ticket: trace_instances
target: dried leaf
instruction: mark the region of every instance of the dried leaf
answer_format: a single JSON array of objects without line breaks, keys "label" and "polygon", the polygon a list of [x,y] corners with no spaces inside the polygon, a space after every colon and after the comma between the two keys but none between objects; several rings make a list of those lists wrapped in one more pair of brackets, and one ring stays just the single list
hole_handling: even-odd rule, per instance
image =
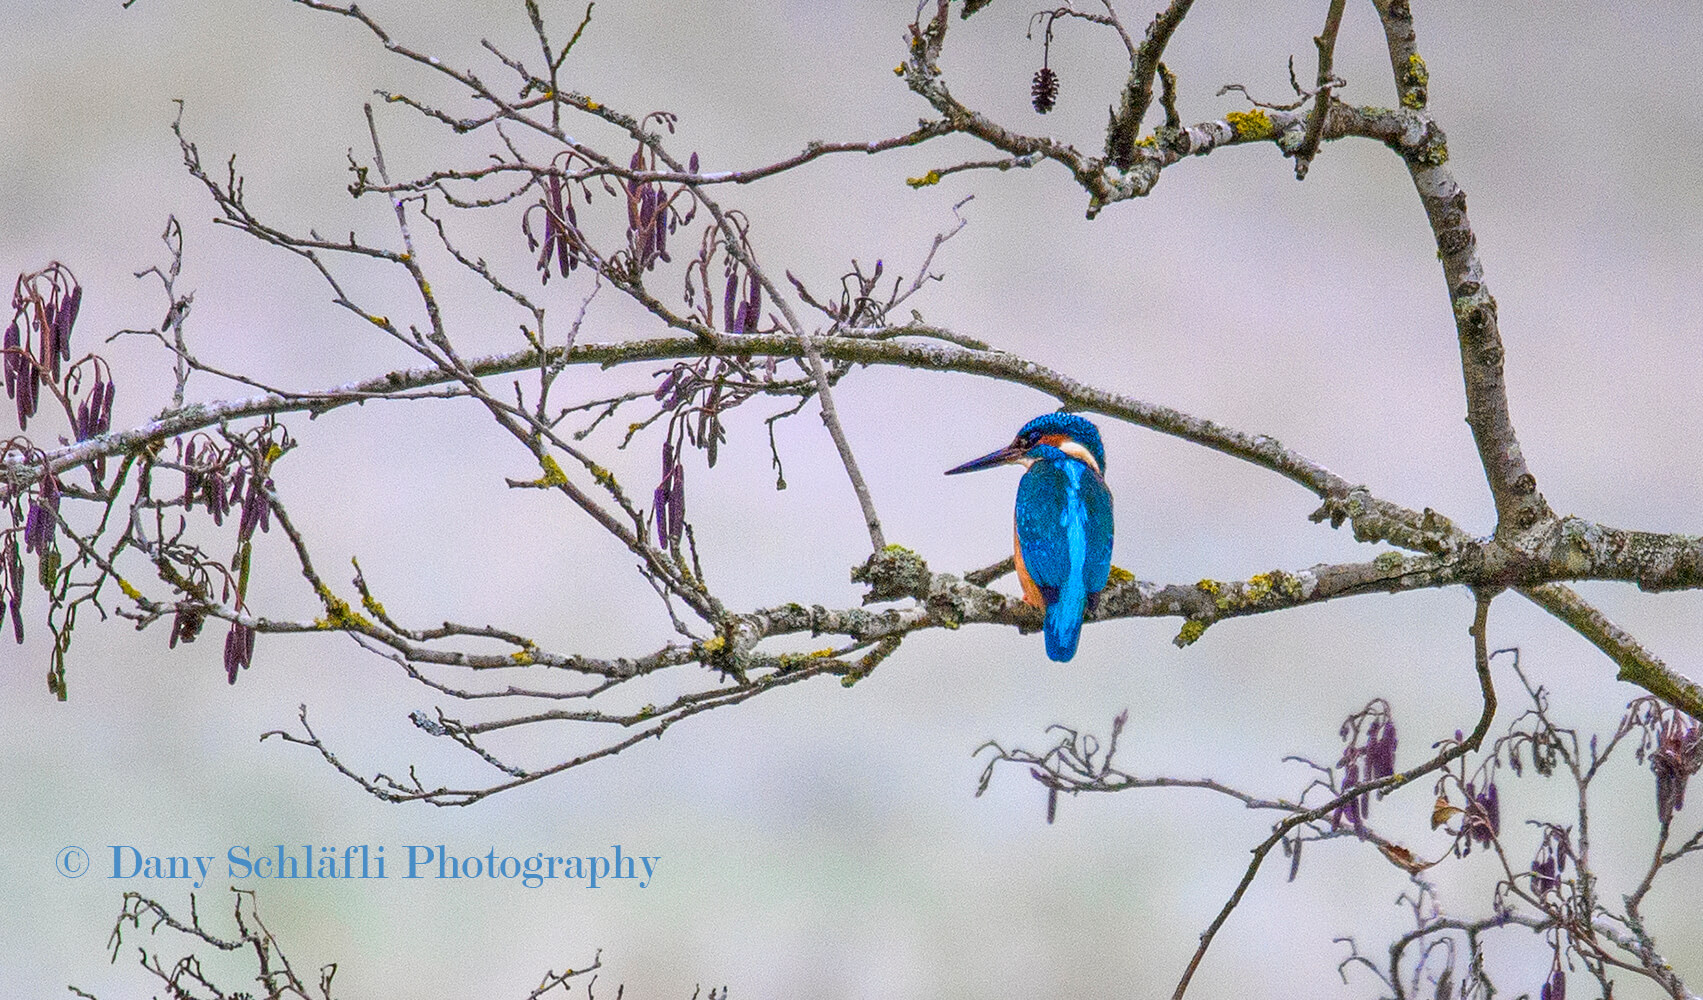
[{"label": "dried leaf", "polygon": [[1380,851],[1386,859],[1396,866],[1411,874],[1416,874],[1432,866],[1436,862],[1426,862],[1419,859],[1409,850],[1401,846],[1393,845],[1379,845]]},{"label": "dried leaf", "polygon": [[1462,814],[1463,810],[1450,804],[1445,795],[1439,795],[1434,805],[1431,817],[1431,828],[1436,829],[1455,816]]}]

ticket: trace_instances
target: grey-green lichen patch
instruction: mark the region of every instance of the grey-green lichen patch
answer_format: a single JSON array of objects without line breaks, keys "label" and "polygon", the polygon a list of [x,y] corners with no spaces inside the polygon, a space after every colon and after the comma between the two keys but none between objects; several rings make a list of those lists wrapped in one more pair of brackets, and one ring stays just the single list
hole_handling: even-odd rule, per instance
[{"label": "grey-green lichen patch", "polygon": [[869,560],[851,570],[851,581],[869,584],[871,589],[864,603],[893,600],[906,597],[927,598],[932,580],[932,575],[925,561],[913,551],[896,544],[891,544],[871,556]]},{"label": "grey-green lichen patch", "polygon": [[1593,563],[1592,554],[1600,533],[1594,530],[1595,526],[1574,518],[1567,518],[1562,521],[1560,543],[1556,554],[1562,570],[1570,574],[1584,574]]},{"label": "grey-green lichen patch", "polygon": [[1413,53],[1408,56],[1407,64],[1401,75],[1401,105],[1414,110],[1421,110],[1426,106],[1429,75],[1427,67],[1418,53]]},{"label": "grey-green lichen patch", "polygon": [[1399,572],[1405,564],[1405,558],[1400,552],[1389,551],[1380,554],[1374,558],[1373,563],[1377,568],[1387,573]]},{"label": "grey-green lichen patch", "polygon": [[1247,603],[1256,604],[1264,602],[1275,597],[1291,600],[1299,599],[1302,595],[1302,586],[1300,580],[1294,575],[1282,570],[1273,570],[1269,572],[1256,575],[1249,580],[1244,592]]},{"label": "grey-green lichen patch", "polygon": [[1238,139],[1249,141],[1269,140],[1276,137],[1277,131],[1269,115],[1259,107],[1245,112],[1231,112],[1226,115],[1226,120],[1233,128]]},{"label": "grey-green lichen patch", "polygon": [[1202,636],[1207,628],[1207,622],[1192,619],[1184,622],[1178,634],[1172,642],[1180,648],[1184,648],[1192,644]]}]

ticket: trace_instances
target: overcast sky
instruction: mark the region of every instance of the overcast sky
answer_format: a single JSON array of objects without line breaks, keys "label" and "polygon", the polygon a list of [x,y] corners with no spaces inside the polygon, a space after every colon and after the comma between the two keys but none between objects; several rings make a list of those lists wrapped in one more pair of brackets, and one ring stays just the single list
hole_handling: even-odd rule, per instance
[{"label": "overcast sky", "polygon": [[[149,987],[129,949],[108,966],[104,944],[126,888],[187,910],[187,886],[108,879],[113,844],[150,854],[221,855],[232,845],[446,845],[460,855],[633,853],[662,859],[646,889],[423,881],[264,886],[259,905],[300,971],[334,961],[346,995],[525,996],[546,969],[585,965],[597,951],[631,997],[689,996],[694,983],[732,986],[732,996],[854,998],[1148,995],[1169,990],[1267,825],[1260,817],[1191,792],[1066,801],[1049,827],[1040,790],[1015,770],[973,799],[982,741],[1040,747],[1050,723],[1097,730],[1129,708],[1123,765],[1144,774],[1218,777],[1266,795],[1294,795],[1308,777],[1285,753],[1334,760],[1340,719],[1380,695],[1395,706],[1405,765],[1476,716],[1466,591],[1358,599],[1220,625],[1180,652],[1172,620],[1093,624],[1072,664],[1048,663],[1038,638],[990,627],[918,636],[850,692],[827,680],[677,725],[664,740],[462,811],[380,804],[299,748],[255,737],[293,724],[300,703],[356,769],[461,774],[406,718],[443,700],[343,639],[260,637],[253,669],[226,686],[218,631],[169,653],[166,632],[85,620],[69,660],[70,703],[50,699],[39,603],[28,643],[2,652],[0,974],[13,995],[139,995]],[[935,259],[944,279],[914,301],[926,318],[1101,386],[1274,437],[1382,496],[1488,534],[1493,511],[1467,430],[1449,303],[1420,206],[1395,155],[1366,141],[1327,147],[1302,185],[1272,146],[1231,149],[1168,169],[1150,198],[1083,219],[1084,198],[1061,169],[960,174],[916,192],[903,179],[985,152],[957,141],[876,158],[840,157],[724,197],[749,214],[761,259],[827,291],[854,258],[909,275],[962,198],[968,225]],[[168,363],[139,337],[101,345],[110,332],[157,323],[165,300],[132,273],[165,260],[158,235],[172,213],[184,223],[192,342],[207,361],[299,390],[331,385],[408,362],[339,310],[307,266],[217,225],[168,128],[177,111],[210,166],[236,154],[251,205],[289,227],[388,238],[382,203],[348,199],[345,151],[367,148],[361,105],[377,87],[449,98],[439,82],[390,58],[359,25],[271,0],[10,0],[0,50],[0,275],[65,261],[87,289],[76,349],[103,351],[119,369],[115,425],[142,422],[169,402]],[[1703,125],[1690,4],[1415,3],[1431,93],[1499,305],[1511,403],[1525,452],[1552,507],[1623,527],[1698,531],[1701,503],[1698,280]],[[275,478],[339,587],[352,554],[399,618],[504,624],[591,655],[637,655],[657,646],[667,621],[624,555],[573,510],[504,489],[503,478],[535,475],[524,454],[471,405],[354,409],[288,427],[303,442]],[[870,139],[905,131],[929,110],[894,77],[912,4],[602,2],[564,74],[573,87],[615,108],[678,113],[676,147],[714,170],[763,164],[817,139]],[[1015,473],[943,478],[940,471],[998,446],[1051,402],[1031,391],[962,377],[870,370],[846,377],[838,403],[892,539],[948,571],[987,565],[1007,553]],[[1276,476],[1144,430],[1102,420],[1118,514],[1116,564],[1155,582],[1237,577],[1376,554],[1306,517],[1317,500]],[[856,506],[821,424],[810,412],[780,426],[788,490],[775,492],[762,415],[737,413],[717,468],[688,464],[694,517],[710,578],[732,607],[858,603],[846,571],[868,553]],[[1264,871],[1195,979],[1196,996],[1371,996],[1366,979],[1338,980],[1341,935],[1379,952],[1402,926],[1402,876],[1365,847],[1340,841],[1312,851],[1296,882]],[[1024,36],[1026,9],[1004,0],[954,28],[944,66],[956,94],[1015,126],[1095,148],[1122,73],[1115,37],[1061,21],[1049,60],[1063,80],[1058,111],[1041,120],[1026,105],[1041,46]],[[1325,3],[1199,4],[1168,52],[1190,121],[1247,107],[1224,83],[1282,100],[1290,55],[1306,78]],[[1607,730],[1636,694],[1596,650],[1515,596],[1493,609],[1492,646],[1514,646],[1568,721]],[[520,0],[363,3],[408,44],[502,78],[479,38],[521,51],[527,23]],[[1580,589],[1681,671],[1699,677],[1700,598],[1597,585]],[[1605,896],[1619,899],[1652,838],[1652,780],[1628,758],[1598,797]],[[1352,4],[1336,52],[1346,101],[1395,102],[1372,6]],[[1703,967],[1696,864],[1650,898],[1649,924],[1697,989]],[[377,113],[398,173],[478,160],[481,149],[383,106]],[[281,616],[315,613],[287,551],[270,537],[257,552],[257,597]],[[1491,868],[1482,856],[1437,871],[1450,913],[1486,913]],[[1375,812],[1423,855],[1442,851],[1421,789]],[[454,315],[482,349],[515,349],[517,315],[471,298]],[[1530,779],[1503,788],[1505,815],[1566,819],[1566,789]],[[1514,994],[1540,985],[1548,951],[1514,934],[1495,958]],[[655,333],[606,290],[588,315],[582,341]],[[618,453],[604,434],[592,446],[642,496],[655,473],[657,438]],[[519,230],[509,216],[466,231],[492,260],[524,261]],[[568,375],[574,393],[649,382],[646,372]],[[356,269],[350,285],[376,304],[402,301],[387,277]],[[88,849],[96,870],[72,882],[52,867],[65,845]],[[576,308],[585,285],[553,281],[541,297],[560,315]],[[202,915],[228,913],[227,878],[198,893]],[[569,35],[581,9],[548,0],[555,38]],[[1500,667],[1503,729],[1519,706],[1513,674]],[[198,399],[250,393],[209,380],[191,387]],[[630,147],[587,124],[585,137],[619,156]],[[1510,853],[1526,857],[1536,839],[1515,830]]]}]

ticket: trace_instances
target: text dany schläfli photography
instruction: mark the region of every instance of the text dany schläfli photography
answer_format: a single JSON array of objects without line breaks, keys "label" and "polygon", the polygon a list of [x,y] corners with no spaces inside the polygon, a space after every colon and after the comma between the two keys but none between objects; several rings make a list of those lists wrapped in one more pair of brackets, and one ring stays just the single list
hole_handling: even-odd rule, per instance
[{"label": "text dany schl\u00e4fli photography", "polygon": [[125,881],[181,881],[195,888],[223,879],[238,882],[331,880],[344,881],[375,880],[399,881],[476,880],[518,883],[528,889],[553,884],[596,889],[627,884],[646,889],[654,880],[661,857],[629,853],[620,843],[596,853],[562,855],[544,851],[513,853],[496,849],[456,849],[442,844],[372,845],[236,845],[208,853],[163,852],[138,845],[112,844],[78,864],[81,848],[69,847],[61,851],[57,864],[62,875],[74,878],[91,871],[104,878]]}]

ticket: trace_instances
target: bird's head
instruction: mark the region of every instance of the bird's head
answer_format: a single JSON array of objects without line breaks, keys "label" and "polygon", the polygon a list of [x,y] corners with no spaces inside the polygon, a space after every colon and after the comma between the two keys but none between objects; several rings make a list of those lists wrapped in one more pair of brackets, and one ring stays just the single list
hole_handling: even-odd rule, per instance
[{"label": "bird's head", "polygon": [[1102,475],[1105,468],[1105,454],[1098,429],[1092,422],[1075,414],[1055,412],[1039,416],[1025,424],[1010,444],[992,453],[965,463],[947,471],[948,475],[978,470],[1005,464],[1021,464],[1027,466],[1036,461],[1034,450],[1043,445],[1050,446],[1067,455],[1079,459]]}]

